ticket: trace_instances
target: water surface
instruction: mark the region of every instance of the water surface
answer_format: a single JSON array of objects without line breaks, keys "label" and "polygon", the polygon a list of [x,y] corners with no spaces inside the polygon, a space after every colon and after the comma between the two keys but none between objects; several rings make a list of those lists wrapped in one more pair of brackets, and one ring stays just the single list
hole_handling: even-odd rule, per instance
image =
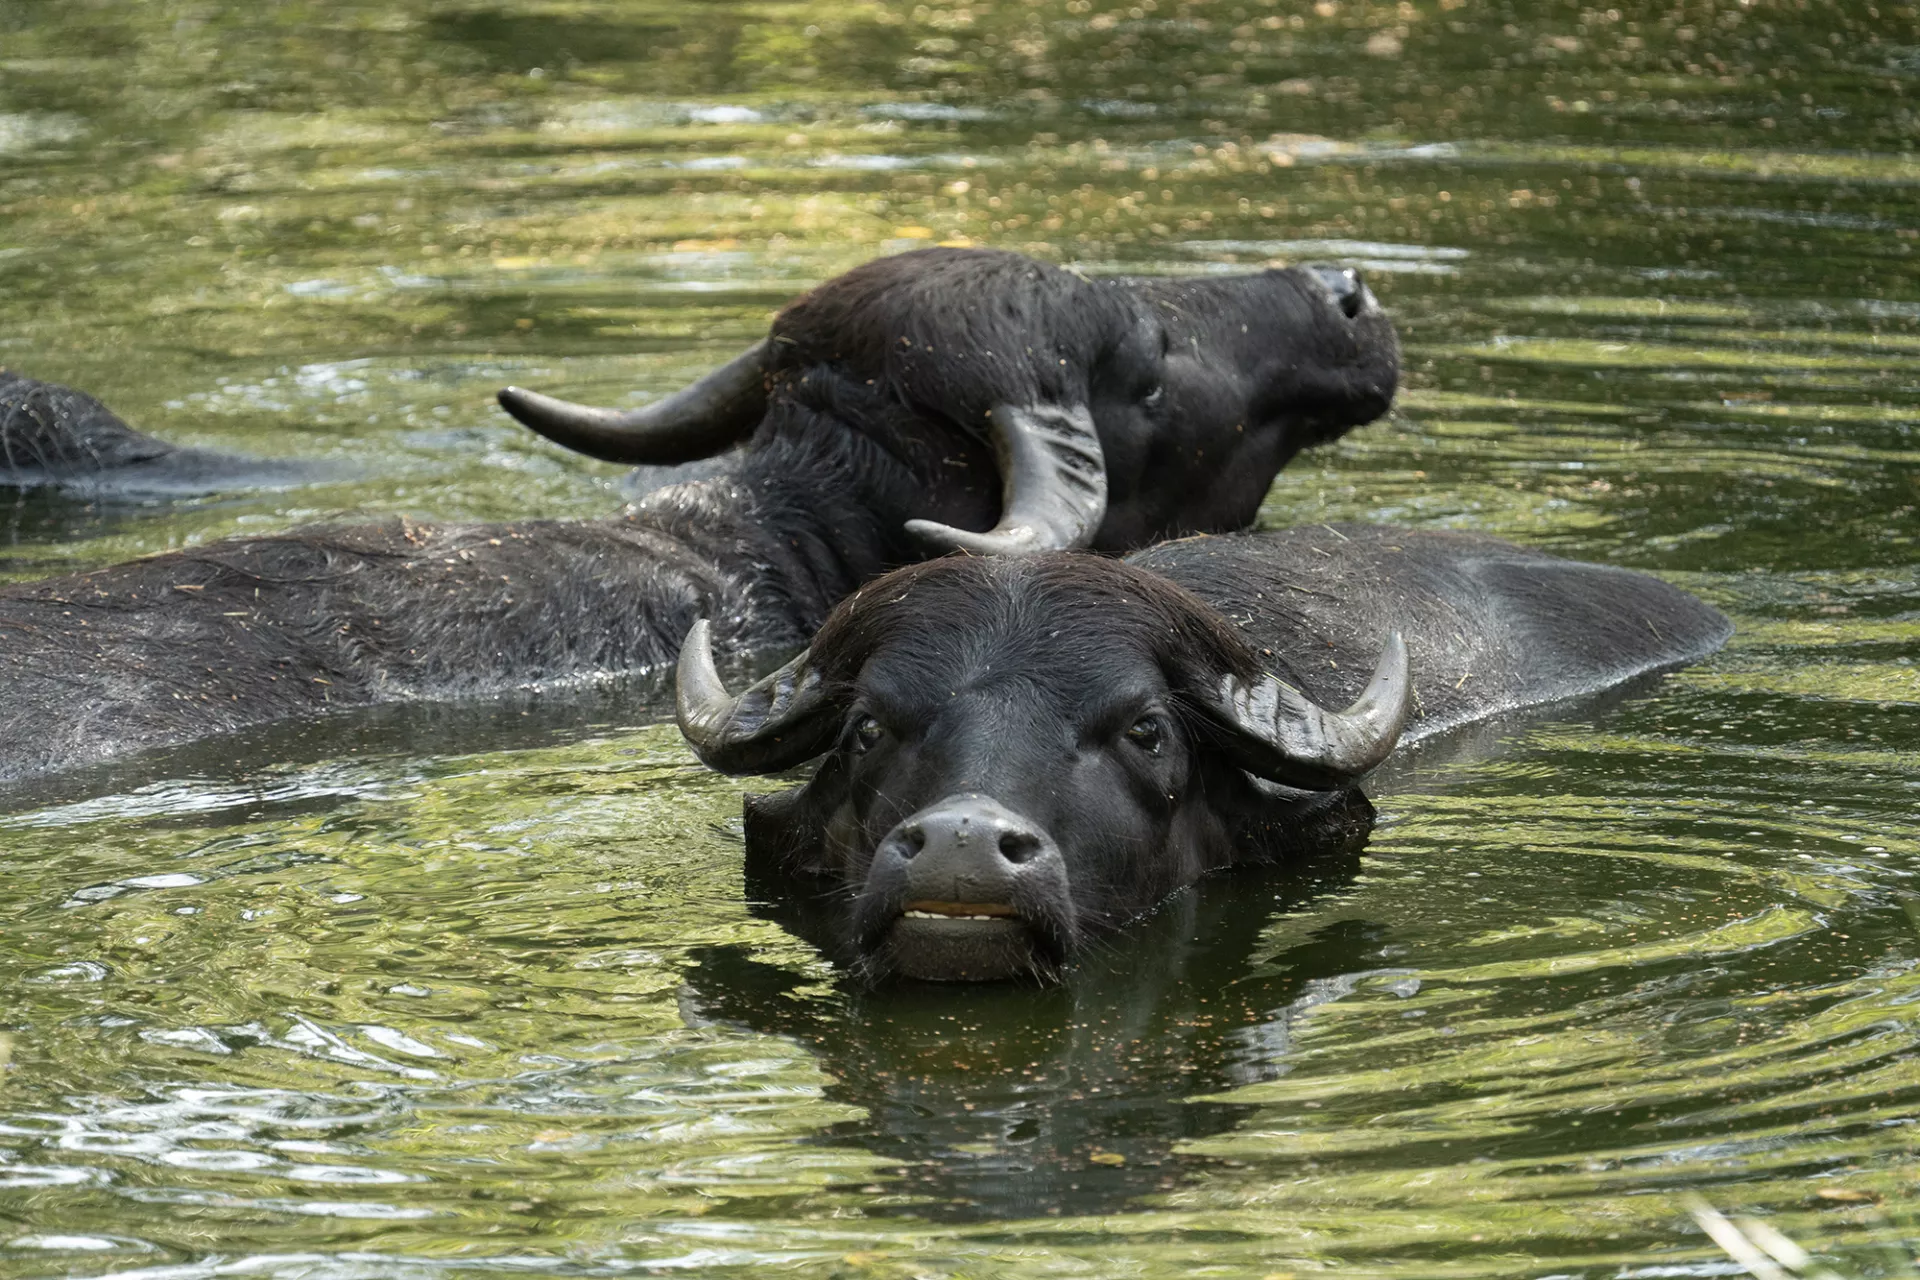
[{"label": "water surface", "polygon": [[615,511],[621,474],[527,437],[488,404],[504,381],[634,404],[739,351],[794,292],[873,255],[945,240],[1014,247],[1091,272],[1197,273],[1303,260],[1357,264],[1402,325],[1408,373],[1397,414],[1291,467],[1268,499],[1267,524],[1355,518],[1468,529],[1664,574],[1726,608],[1740,632],[1715,660],[1615,699],[1477,732],[1390,770],[1365,852],[1201,885],[1099,952],[1059,990],[861,991],[844,983],[740,865],[739,783],[704,773],[661,720],[656,680],[457,709],[410,708],[198,747],[5,793],[0,931],[0,1276],[795,1274],[811,1276],[1726,1275],[1683,1196],[1759,1216],[1865,1273],[1889,1271],[1917,1226],[1920,1003],[1920,271],[1920,20],[1910,4],[1774,0],[1600,9],[1479,3],[700,3],[0,4],[0,362],[86,389],[169,440],[336,463],[325,483],[161,505],[2,500],[4,575],[26,579],[223,536],[373,512],[479,519]]}]

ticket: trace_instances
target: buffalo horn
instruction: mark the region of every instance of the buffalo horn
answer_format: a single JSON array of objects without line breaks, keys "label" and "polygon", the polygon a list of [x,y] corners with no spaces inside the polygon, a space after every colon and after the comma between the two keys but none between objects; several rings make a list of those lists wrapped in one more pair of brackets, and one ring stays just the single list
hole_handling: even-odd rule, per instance
[{"label": "buffalo horn", "polygon": [[1003,513],[994,528],[981,534],[926,520],[907,521],[908,532],[934,545],[984,555],[1012,555],[1088,547],[1105,516],[1108,493],[1102,445],[1088,410],[1083,406],[1001,404],[990,410],[991,436],[1002,475]]},{"label": "buffalo horn", "polygon": [[837,710],[805,651],[737,696],[729,695],[714,663],[708,621],[696,621],[683,644],[676,670],[677,724],[700,760],[713,769],[730,774],[772,773],[796,766],[828,749],[839,731]]},{"label": "buffalo horn", "polygon": [[1253,684],[1231,676],[1223,680],[1205,711],[1227,732],[1229,751],[1243,770],[1270,781],[1305,790],[1336,790],[1350,784],[1383,762],[1396,745],[1411,712],[1412,688],[1407,651],[1399,632],[1390,633],[1372,678],[1359,698],[1343,712],[1330,711],[1313,703],[1299,691],[1270,675]]},{"label": "buffalo horn", "polygon": [[569,449],[603,461],[631,464],[673,465],[714,456],[747,437],[764,415],[766,403],[765,370],[768,341],[764,339],[739,356],[666,398],[627,412],[576,404],[512,386],[499,391],[497,399],[504,409],[530,429]]}]

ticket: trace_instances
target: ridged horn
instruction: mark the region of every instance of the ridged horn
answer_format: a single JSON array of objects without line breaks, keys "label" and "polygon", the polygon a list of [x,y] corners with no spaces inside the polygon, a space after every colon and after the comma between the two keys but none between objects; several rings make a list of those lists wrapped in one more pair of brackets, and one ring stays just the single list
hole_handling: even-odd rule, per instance
[{"label": "ridged horn", "polygon": [[496,393],[500,405],[521,423],[565,448],[604,461],[631,464],[672,465],[714,456],[749,436],[764,414],[766,405],[765,374],[769,341],[764,340],[681,390],[635,410],[623,411],[580,405],[512,386]]},{"label": "ridged horn", "polygon": [[1357,701],[1343,711],[1330,711],[1310,701],[1299,691],[1270,675],[1253,684],[1228,676],[1201,706],[1227,736],[1227,748],[1241,768],[1259,777],[1298,789],[1324,791],[1344,788],[1383,762],[1397,743],[1411,713],[1413,691],[1406,648],[1398,631],[1389,634],[1373,676]]},{"label": "ridged horn", "polygon": [[1084,406],[1048,404],[1021,406],[1001,404],[989,411],[991,438],[999,464],[1003,486],[1003,512],[995,527],[981,534],[926,520],[909,520],[905,527],[916,537],[943,549],[959,549],[982,555],[1020,555],[1052,550],[1077,549],[1090,545],[1106,513],[1108,491],[1102,446],[1090,414]]},{"label": "ridged horn", "polygon": [[696,621],[683,643],[676,670],[677,725],[702,763],[728,774],[763,774],[789,769],[827,751],[839,733],[839,712],[805,651],[735,697],[728,693],[714,663],[708,621]]}]

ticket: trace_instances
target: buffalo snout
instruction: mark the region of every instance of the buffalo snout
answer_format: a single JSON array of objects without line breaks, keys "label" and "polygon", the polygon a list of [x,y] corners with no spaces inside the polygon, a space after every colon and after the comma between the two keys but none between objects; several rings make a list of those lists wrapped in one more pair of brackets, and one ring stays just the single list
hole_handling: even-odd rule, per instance
[{"label": "buffalo snout", "polygon": [[1043,828],[990,797],[972,793],[950,796],[901,820],[878,844],[856,909],[859,938],[872,963],[890,972],[930,981],[980,981],[1046,974],[1066,959],[1075,930],[1066,864],[1056,843]]},{"label": "buffalo snout", "polygon": [[1356,269],[1325,266],[1310,267],[1312,273],[1327,290],[1342,313],[1350,319],[1356,318],[1364,311],[1371,309],[1377,304]]}]

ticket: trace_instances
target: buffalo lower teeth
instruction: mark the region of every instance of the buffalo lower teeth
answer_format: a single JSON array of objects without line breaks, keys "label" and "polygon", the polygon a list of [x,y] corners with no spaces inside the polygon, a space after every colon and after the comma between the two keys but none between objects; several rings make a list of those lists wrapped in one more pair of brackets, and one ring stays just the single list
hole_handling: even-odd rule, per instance
[{"label": "buffalo lower teeth", "polygon": [[978,914],[958,915],[918,910],[910,910],[903,912],[904,918],[919,919],[961,919],[987,921],[1001,918],[991,914]]}]

